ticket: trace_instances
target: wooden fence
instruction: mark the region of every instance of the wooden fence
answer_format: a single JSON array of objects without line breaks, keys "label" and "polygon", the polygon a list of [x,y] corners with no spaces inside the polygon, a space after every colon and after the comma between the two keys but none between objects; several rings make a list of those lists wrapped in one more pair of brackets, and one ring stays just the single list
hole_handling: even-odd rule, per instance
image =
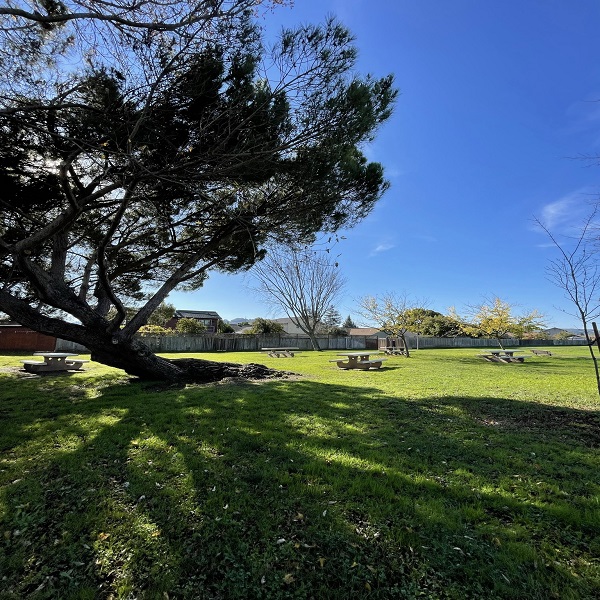
[{"label": "wooden fence", "polygon": [[[493,338],[473,338],[459,337],[451,338],[420,336],[418,339],[418,346],[420,349],[433,348],[468,348],[499,347],[497,339]],[[549,346],[564,346],[571,345],[575,346],[586,345],[586,340],[561,340],[549,339],[545,340],[525,339],[507,339],[502,340],[504,347],[526,347]],[[417,347],[417,339],[415,335],[408,338],[409,346],[412,350]]]},{"label": "wooden fence", "polygon": [[0,326],[0,350],[11,351],[37,351],[50,351],[54,350],[56,342],[56,338],[42,334],[27,328],[19,326]]},{"label": "wooden fence", "polygon": [[[276,334],[270,335],[210,334],[184,334],[182,335],[152,336],[142,336],[138,337],[154,352],[166,353],[189,352],[228,352],[259,351],[265,347],[297,347],[301,350],[312,350],[311,340],[305,335]],[[458,337],[454,338],[432,337],[418,337],[418,349],[437,348],[475,348],[498,347],[497,339]],[[346,350],[377,349],[377,339],[365,336],[317,336],[321,350]],[[529,340],[505,339],[502,344],[506,347],[526,347],[568,345],[585,345],[585,340]],[[56,351],[87,352],[85,347],[75,343],[58,339],[56,345]],[[411,351],[417,347],[416,337],[412,336],[407,338]]]},{"label": "wooden fence", "polygon": [[[297,347],[301,350],[312,350],[312,344],[307,335],[293,335],[283,334],[261,335],[219,334],[179,334],[181,335],[151,336],[138,336],[140,340],[154,352],[168,353],[166,352],[222,352],[259,351],[265,347]],[[321,350],[346,349],[351,350],[371,347],[376,349],[376,340],[371,340],[363,336],[334,337],[330,336],[316,336]],[[56,351],[63,351],[86,352],[86,347],[66,340],[57,340]]]}]

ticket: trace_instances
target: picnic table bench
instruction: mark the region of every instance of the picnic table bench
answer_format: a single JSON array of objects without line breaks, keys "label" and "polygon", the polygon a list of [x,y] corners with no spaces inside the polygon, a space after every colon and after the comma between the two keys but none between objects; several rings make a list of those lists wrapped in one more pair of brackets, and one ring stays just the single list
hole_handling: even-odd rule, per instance
[{"label": "picnic table bench", "polygon": [[300,349],[297,347],[280,347],[278,348],[262,348],[260,352],[266,353],[270,356],[279,358],[280,357],[294,357],[294,352]]},{"label": "picnic table bench", "polygon": [[78,354],[70,353],[44,352],[34,352],[34,356],[41,356],[44,360],[21,360],[25,370],[31,373],[46,372],[61,372],[73,370],[81,370],[82,365],[90,361],[81,359],[72,359]]},{"label": "picnic table bench", "polygon": [[336,362],[338,367],[341,369],[358,369],[367,370],[372,368],[375,369],[379,369],[383,361],[388,360],[384,358],[369,359],[372,353],[368,352],[349,352],[347,353],[338,353],[338,356],[346,357],[346,360],[341,358],[337,359],[330,359],[330,362]]},{"label": "picnic table bench", "polygon": [[384,347],[380,347],[379,350],[384,352],[385,354],[390,355],[403,355],[407,354],[405,348],[396,346],[386,346]]},{"label": "picnic table bench", "polygon": [[535,355],[552,356],[552,354],[550,351],[544,350],[532,349],[531,352]]}]

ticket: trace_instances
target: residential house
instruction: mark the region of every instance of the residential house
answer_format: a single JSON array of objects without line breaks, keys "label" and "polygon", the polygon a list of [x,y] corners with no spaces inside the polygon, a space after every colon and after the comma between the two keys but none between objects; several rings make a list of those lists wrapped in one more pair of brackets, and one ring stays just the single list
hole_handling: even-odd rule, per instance
[{"label": "residential house", "polygon": [[383,332],[376,328],[368,327],[361,328],[352,328],[348,329],[348,336],[364,336],[368,338],[386,338],[387,334]]},{"label": "residential house", "polygon": [[178,320],[185,318],[195,319],[204,325],[207,333],[217,333],[218,322],[222,319],[217,312],[211,311],[180,310],[176,310],[173,317],[166,323],[165,327],[173,329],[176,327]]},{"label": "residential house", "polygon": [[280,324],[283,328],[285,333],[295,335],[302,334],[306,333],[296,324],[296,320],[288,317],[280,318],[272,319],[273,322]]}]

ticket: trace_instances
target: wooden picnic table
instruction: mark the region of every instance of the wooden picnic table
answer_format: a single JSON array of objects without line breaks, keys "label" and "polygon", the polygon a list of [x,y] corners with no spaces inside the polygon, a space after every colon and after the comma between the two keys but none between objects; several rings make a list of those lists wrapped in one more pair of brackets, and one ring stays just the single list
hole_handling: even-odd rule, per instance
[{"label": "wooden picnic table", "polygon": [[547,350],[532,349],[531,351],[534,355],[545,356],[552,356],[552,352],[551,352]]},{"label": "wooden picnic table", "polygon": [[44,360],[22,360],[25,370],[31,373],[46,372],[62,372],[72,370],[81,370],[82,364],[90,361],[79,359],[71,359],[79,354],[68,353],[40,351],[34,352],[33,356],[41,356]]},{"label": "wooden picnic table", "polygon": [[344,369],[358,369],[367,370],[371,368],[375,369],[379,369],[383,361],[388,359],[382,358],[370,359],[370,355],[379,354],[379,352],[359,351],[357,352],[351,352],[337,353],[338,356],[344,357],[348,360],[338,359],[333,359],[329,362],[336,362],[339,368]]},{"label": "wooden picnic table", "polygon": [[380,347],[379,350],[384,352],[385,354],[392,355],[403,355],[407,354],[405,348],[397,346],[383,346],[385,347]]},{"label": "wooden picnic table", "polygon": [[498,356],[514,356],[515,353],[520,353],[524,352],[524,351],[516,349],[497,349],[493,350],[490,350],[489,353]]},{"label": "wooden picnic table", "polygon": [[279,358],[280,357],[294,357],[294,352],[300,349],[297,347],[279,347],[277,348],[262,348],[260,352],[266,353],[270,356]]}]

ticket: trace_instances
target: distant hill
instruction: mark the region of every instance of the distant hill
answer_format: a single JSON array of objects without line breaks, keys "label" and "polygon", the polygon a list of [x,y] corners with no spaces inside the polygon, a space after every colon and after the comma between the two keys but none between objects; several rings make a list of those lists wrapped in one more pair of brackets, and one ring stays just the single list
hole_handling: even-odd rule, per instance
[{"label": "distant hill", "polygon": [[241,323],[249,323],[253,321],[253,319],[251,318],[234,318],[236,319],[229,320],[228,323],[233,325],[237,325]]}]

